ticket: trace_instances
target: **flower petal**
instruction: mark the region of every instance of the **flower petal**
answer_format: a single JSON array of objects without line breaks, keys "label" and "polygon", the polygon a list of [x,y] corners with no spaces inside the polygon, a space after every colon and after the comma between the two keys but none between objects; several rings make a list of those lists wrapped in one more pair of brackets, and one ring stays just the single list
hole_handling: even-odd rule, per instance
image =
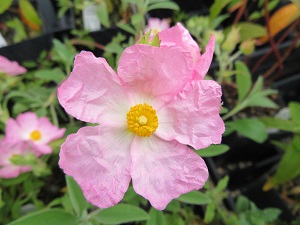
[{"label": "flower petal", "polygon": [[119,120],[126,121],[126,117],[119,117],[119,111],[126,112],[129,110],[127,102],[126,94],[120,84],[120,81],[118,77],[111,67],[109,66],[104,58],[97,58],[90,52],[83,51],[75,57],[74,68],[68,79],[58,88],[58,98],[60,103],[69,114],[80,120],[93,123],[102,123],[106,121],[107,117],[111,120],[115,120],[115,122]]},{"label": "flower petal", "polygon": [[225,129],[224,123],[219,114],[222,94],[220,85],[214,81],[206,80],[201,80],[199,81],[193,81],[187,84],[186,86],[180,94],[166,106],[157,112],[159,121],[159,125],[156,131],[157,135],[166,140],[176,140],[183,144],[187,144],[197,149],[208,147],[211,144],[219,144],[223,133]]},{"label": "flower petal", "polygon": [[161,31],[159,34],[159,37],[161,41],[161,46],[170,46],[174,45],[179,46],[184,49],[188,50],[191,54],[194,62],[199,62],[200,58],[200,50],[198,45],[193,39],[189,33],[189,31],[179,23],[177,23],[177,25],[169,29]]},{"label": "flower petal", "polygon": [[8,75],[15,76],[22,74],[27,72],[26,68],[23,67],[19,65],[19,63],[15,61],[11,61],[5,57],[0,55],[0,73],[3,72]]},{"label": "flower petal", "polygon": [[132,144],[131,155],[132,163],[131,172],[133,187],[136,192],[137,193],[148,199],[153,207],[159,210],[163,210],[172,199],[176,198],[185,193],[202,188],[208,178],[208,171],[204,160],[194,152],[186,146],[181,144],[174,140],[172,141],[165,141],[153,135],[149,138],[143,138],[137,135]]},{"label": "flower petal", "polygon": [[204,78],[208,71],[213,58],[215,43],[215,37],[213,34],[206,47],[206,49],[205,53],[201,55],[200,59],[195,65],[195,75],[194,79],[197,80],[201,80]]},{"label": "flower petal", "polygon": [[139,93],[132,96],[134,97],[142,94],[158,98],[164,102],[166,102],[173,98],[176,94],[182,90],[186,83],[192,79],[192,60],[189,53],[179,47],[173,46],[166,48],[160,48],[147,45],[136,44],[125,49],[119,61],[118,73],[120,77],[130,89]]},{"label": "flower petal", "polygon": [[106,208],[117,204],[123,197],[127,189],[131,179],[130,174],[130,148],[134,135],[128,132],[126,127],[120,128],[105,126],[101,126],[81,128],[76,134],[72,134],[68,136],[66,141],[61,147],[59,165],[64,171],[67,174],[74,177],[78,184],[80,185],[87,200],[93,204],[101,208]]},{"label": "flower petal", "polygon": [[47,117],[43,117],[39,119],[38,124],[38,129],[41,133],[42,135],[41,140],[38,141],[38,144],[47,144],[52,141],[60,138],[63,137],[64,134],[66,129],[64,128],[59,129],[59,128],[53,125]]}]

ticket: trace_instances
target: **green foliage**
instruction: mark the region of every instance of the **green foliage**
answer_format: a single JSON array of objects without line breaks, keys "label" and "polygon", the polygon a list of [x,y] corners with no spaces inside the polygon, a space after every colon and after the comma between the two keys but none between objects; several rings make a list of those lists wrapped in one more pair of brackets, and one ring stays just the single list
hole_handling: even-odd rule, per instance
[{"label": "green foliage", "polygon": [[220,155],[228,151],[229,150],[229,146],[228,146],[224,144],[214,145],[213,144],[208,147],[204,149],[199,149],[201,150],[196,151],[197,154],[202,157],[211,157]]},{"label": "green foliage", "polygon": [[9,8],[13,2],[13,0],[3,0],[1,1],[0,2],[0,14],[1,14]]},{"label": "green foliage", "polygon": [[9,225],[40,225],[42,221],[43,225],[73,225],[77,223],[78,222],[78,218],[62,210],[58,209],[47,209],[39,212],[33,213],[23,217],[15,221],[8,224]]},{"label": "green foliage", "polygon": [[6,25],[10,28],[14,30],[15,32],[13,39],[14,42],[16,43],[21,41],[27,39],[27,36],[24,25],[23,24],[18,18],[14,18],[6,22]]},{"label": "green foliage", "polygon": [[258,38],[256,37],[261,37],[267,34],[266,28],[260,25],[254,23],[248,22],[241,22],[235,25],[235,27],[239,30],[240,36],[240,41],[244,41],[249,39]]},{"label": "green foliage", "polygon": [[73,178],[69,176],[66,176],[66,181],[68,190],[68,194],[70,198],[70,200],[75,211],[77,216],[80,216],[87,212],[86,211],[88,207],[88,203],[85,198],[80,187],[79,186]]},{"label": "green foliage", "polygon": [[192,191],[188,193],[182,195],[178,198],[176,199],[178,200],[185,203],[196,205],[205,205],[209,203],[211,201],[205,194],[198,191]]},{"label": "green foliage", "polygon": [[126,223],[136,221],[141,221],[148,220],[149,216],[145,211],[138,207],[126,204],[119,204],[115,206],[107,209],[99,210],[99,212],[91,214],[91,218],[99,223],[110,224],[115,224]]},{"label": "green foliage", "polygon": [[268,137],[268,135],[266,131],[264,123],[262,123],[259,119],[255,118],[245,118],[243,119],[238,119],[233,121],[227,122],[226,121],[226,126],[230,128],[229,129],[237,131],[240,134],[258,143],[263,143]]},{"label": "green foliage", "polygon": [[[255,84],[252,86],[252,80],[249,71],[244,63],[240,61],[238,61],[235,63],[237,71],[237,79],[238,85],[237,89],[238,93],[238,101],[234,108],[228,113],[223,117],[224,120],[234,115],[240,111],[248,107],[257,107],[274,108],[278,107],[274,102],[267,97],[272,94],[276,94],[278,91],[270,89],[263,90],[263,78],[259,77]],[[253,86],[252,89],[249,87]]]},{"label": "green foliage", "polygon": [[24,16],[31,24],[42,25],[42,22],[38,14],[29,0],[19,0],[19,5],[22,12]]},{"label": "green foliage", "polygon": [[154,208],[151,208],[149,214],[150,217],[146,224],[147,225],[155,225],[159,224],[162,225],[166,225],[166,222],[165,217],[162,211],[155,210]]},{"label": "green foliage", "polygon": [[106,27],[110,27],[109,14],[107,10],[107,5],[105,1],[100,1],[98,5],[97,3],[97,14],[102,25]]}]

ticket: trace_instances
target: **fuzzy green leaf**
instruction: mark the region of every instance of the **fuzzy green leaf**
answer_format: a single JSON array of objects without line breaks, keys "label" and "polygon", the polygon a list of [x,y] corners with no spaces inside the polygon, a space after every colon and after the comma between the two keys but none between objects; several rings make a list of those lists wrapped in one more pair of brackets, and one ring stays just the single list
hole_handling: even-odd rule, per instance
[{"label": "fuzzy green leaf", "polygon": [[258,143],[262,143],[267,139],[268,135],[266,131],[264,123],[263,123],[259,120],[255,118],[246,118],[244,119],[240,119],[232,122],[228,122],[227,125],[228,125],[239,133],[248,138]]},{"label": "fuzzy green leaf", "polygon": [[0,3],[0,14],[1,14],[9,8],[13,2],[13,0],[1,0]]},{"label": "fuzzy green leaf", "polygon": [[9,225],[41,225],[41,223],[44,225],[73,225],[77,223],[79,219],[73,215],[63,210],[57,209],[49,209],[27,215],[19,219],[8,224]]},{"label": "fuzzy green leaf", "polygon": [[66,176],[66,180],[68,191],[69,196],[73,207],[75,211],[78,216],[82,215],[87,209],[88,207],[88,203],[85,198],[83,194],[81,189],[74,179],[70,176]]},{"label": "fuzzy green leaf", "polygon": [[211,202],[211,199],[203,193],[198,191],[192,191],[188,193],[182,195],[178,198],[176,199],[178,200],[185,203],[196,205],[205,205]]},{"label": "fuzzy green leaf", "polygon": [[164,215],[162,211],[155,210],[154,208],[151,208],[149,213],[150,217],[146,224],[147,225],[166,225],[166,221]]},{"label": "fuzzy green leaf", "polygon": [[238,94],[238,102],[241,102],[246,96],[250,89],[252,85],[252,80],[250,72],[247,66],[241,61],[237,61],[236,60],[235,65],[237,71],[236,78],[236,82]]},{"label": "fuzzy green leaf", "polygon": [[97,222],[107,224],[116,224],[132,222],[140,221],[144,221],[149,219],[149,216],[145,211],[138,207],[126,204],[119,204],[115,206],[110,208],[104,209],[99,212],[95,214],[94,213],[92,218],[96,220]]},{"label": "fuzzy green leaf", "polygon": [[213,144],[208,147],[204,149],[197,150],[196,152],[199,156],[204,157],[211,157],[220,155],[228,151],[229,150],[229,146],[228,146],[224,144],[214,145]]}]

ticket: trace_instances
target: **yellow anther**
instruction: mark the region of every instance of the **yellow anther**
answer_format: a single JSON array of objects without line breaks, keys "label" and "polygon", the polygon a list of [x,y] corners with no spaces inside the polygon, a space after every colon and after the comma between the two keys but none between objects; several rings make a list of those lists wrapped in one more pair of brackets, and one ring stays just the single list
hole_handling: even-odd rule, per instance
[{"label": "yellow anther", "polygon": [[149,137],[154,132],[155,132],[158,126],[158,118],[155,111],[152,106],[151,106],[146,103],[142,104],[138,104],[130,108],[129,112],[127,114],[127,121],[128,127],[130,131],[135,133],[140,136],[145,137]]},{"label": "yellow anther", "polygon": [[42,135],[40,131],[36,130],[35,129],[32,133],[31,131],[30,137],[32,140],[37,141],[41,139]]}]

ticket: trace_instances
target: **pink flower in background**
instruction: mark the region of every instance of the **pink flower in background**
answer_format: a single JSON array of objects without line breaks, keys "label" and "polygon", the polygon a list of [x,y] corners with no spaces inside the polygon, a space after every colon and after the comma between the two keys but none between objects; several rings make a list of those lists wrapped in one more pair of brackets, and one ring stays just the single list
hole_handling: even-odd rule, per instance
[{"label": "pink flower in background", "polygon": [[6,140],[8,139],[4,139],[0,141],[0,177],[3,178],[13,178],[17,177],[22,173],[32,170],[30,166],[25,166],[15,165],[9,160],[15,155],[24,155],[28,153],[28,143],[24,142],[13,142]]},{"label": "pink flower in background", "polygon": [[48,154],[52,152],[51,148],[48,144],[52,141],[63,137],[65,130],[65,128],[60,129],[52,124],[47,117],[38,118],[36,114],[32,112],[27,112],[18,115],[16,119],[11,118],[7,121],[6,128],[6,135],[5,133],[6,138],[10,140],[15,142],[20,141],[27,141],[35,151],[37,156],[44,154]]},{"label": "pink flower in background", "polygon": [[200,50],[198,45],[192,38],[187,29],[185,29],[179,22],[177,25],[169,29],[163,31],[159,33],[159,37],[161,41],[161,47],[168,46],[177,46],[182,48],[191,53],[193,60],[193,67],[194,79],[198,80],[198,79],[202,80],[207,73],[212,60],[213,56],[215,42],[215,38],[216,37],[212,36],[208,44],[207,44],[205,53],[201,55]]},{"label": "pink flower in background", "polygon": [[[176,43],[159,47],[137,44],[125,49],[119,61],[118,74],[109,66],[104,58],[96,58],[92,53],[83,51],[76,56],[73,70],[69,77],[58,89],[59,102],[69,114],[80,120],[101,125],[81,128],[76,134],[69,135],[61,148],[59,164],[66,174],[73,176],[82,189],[87,200],[98,207],[105,208],[115,205],[123,198],[131,180],[135,191],[150,201],[153,207],[159,210],[164,209],[171,200],[185,193],[202,188],[208,178],[208,171],[204,160],[185,145],[189,145],[197,149],[205,148],[211,144],[219,144],[224,130],[224,123],[219,115],[221,98],[221,86],[212,80],[195,79],[195,52],[187,50],[194,48],[192,41],[185,36],[186,32],[179,33],[178,40],[187,39],[186,46]],[[202,71],[208,70],[210,57],[201,57],[206,62],[198,62],[205,66]],[[211,40],[207,48],[212,49],[214,44]]]},{"label": "pink flower in background", "polygon": [[27,69],[21,66],[15,61],[11,61],[5,57],[0,55],[0,73],[4,73],[8,75],[14,76],[19,75],[25,73],[26,73]]},{"label": "pink flower in background", "polygon": [[169,28],[170,27],[170,23],[168,19],[151,18],[149,18],[147,22],[147,26],[145,28],[145,33],[149,32],[151,29],[151,34],[157,34],[161,31]]}]

